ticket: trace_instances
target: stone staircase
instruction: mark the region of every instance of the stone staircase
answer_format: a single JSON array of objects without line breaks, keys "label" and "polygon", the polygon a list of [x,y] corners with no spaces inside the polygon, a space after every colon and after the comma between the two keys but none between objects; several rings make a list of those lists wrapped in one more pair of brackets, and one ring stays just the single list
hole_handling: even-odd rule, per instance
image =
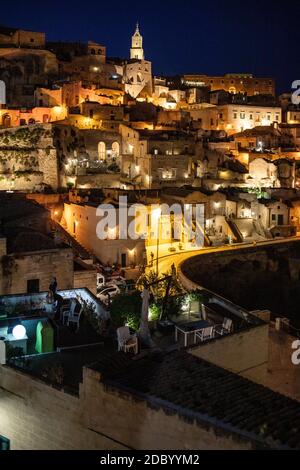
[{"label": "stone staircase", "polygon": [[84,260],[92,259],[96,262],[100,262],[95,256],[94,254],[87,249],[73,236],[60,224],[58,222],[52,221],[52,232],[54,237],[58,235],[63,242],[72,247],[74,254],[78,257]]}]

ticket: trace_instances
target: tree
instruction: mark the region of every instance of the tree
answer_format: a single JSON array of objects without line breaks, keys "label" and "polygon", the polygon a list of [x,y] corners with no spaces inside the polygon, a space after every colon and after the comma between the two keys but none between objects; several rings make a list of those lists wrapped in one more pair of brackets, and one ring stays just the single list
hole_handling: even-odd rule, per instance
[{"label": "tree", "polygon": [[131,294],[121,294],[114,297],[111,303],[110,310],[111,318],[114,325],[117,328],[126,324],[133,329],[137,331],[140,325],[141,317],[142,302],[141,293],[138,291]]}]

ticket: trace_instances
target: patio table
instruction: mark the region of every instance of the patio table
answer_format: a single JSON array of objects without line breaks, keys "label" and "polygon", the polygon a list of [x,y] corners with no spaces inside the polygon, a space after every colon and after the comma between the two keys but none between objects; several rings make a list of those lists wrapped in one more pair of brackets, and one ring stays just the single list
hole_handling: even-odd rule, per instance
[{"label": "patio table", "polygon": [[202,330],[207,327],[211,326],[211,322],[204,320],[199,321],[183,323],[175,325],[175,342],[179,341],[178,340],[178,332],[181,332],[184,336],[184,346],[187,347],[188,341],[188,335],[190,334],[194,334],[197,332]]}]

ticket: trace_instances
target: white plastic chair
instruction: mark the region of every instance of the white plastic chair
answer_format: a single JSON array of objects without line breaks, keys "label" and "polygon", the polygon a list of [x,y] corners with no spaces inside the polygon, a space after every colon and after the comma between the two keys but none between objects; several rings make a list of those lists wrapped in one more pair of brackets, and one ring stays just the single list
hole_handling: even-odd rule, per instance
[{"label": "white plastic chair", "polygon": [[221,336],[225,335],[230,333],[232,328],[232,320],[225,317],[222,325],[216,325],[214,331]]},{"label": "white plastic chair", "polygon": [[80,308],[78,312],[75,311],[76,306],[77,306],[76,302],[74,302],[74,309],[72,305],[67,318],[67,324],[69,327],[70,323],[74,323],[78,326],[76,326],[76,331],[78,331],[79,327],[80,319],[82,311],[82,307],[80,304]]},{"label": "white plastic chair", "polygon": [[131,336],[130,331],[128,326],[124,326],[117,329],[118,345],[118,351],[122,350],[126,353],[130,351],[131,350],[133,350],[136,355],[138,352],[138,339],[136,335],[136,334],[132,335]]},{"label": "white plastic chair", "polygon": [[65,323],[66,318],[68,321],[68,317],[71,315],[72,316],[76,307],[76,301],[74,300],[72,300],[70,304],[67,306],[63,306],[62,309],[62,319],[64,325]]},{"label": "white plastic chair", "polygon": [[194,342],[196,343],[198,338],[201,342],[202,342],[206,341],[210,339],[214,338],[214,328],[212,325],[211,327],[207,327],[198,331],[195,332],[194,338]]}]

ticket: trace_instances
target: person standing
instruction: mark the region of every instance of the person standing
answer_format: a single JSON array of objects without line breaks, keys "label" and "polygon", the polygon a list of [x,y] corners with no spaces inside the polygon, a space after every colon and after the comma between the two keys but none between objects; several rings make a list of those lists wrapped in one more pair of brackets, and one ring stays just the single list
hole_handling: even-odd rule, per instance
[{"label": "person standing", "polygon": [[57,282],[56,277],[53,277],[51,280],[49,287],[49,291],[54,295],[56,293],[57,289]]},{"label": "person standing", "polygon": [[49,296],[49,301],[52,303],[54,301],[57,289],[57,282],[56,277],[52,277],[49,287],[48,298]]}]

